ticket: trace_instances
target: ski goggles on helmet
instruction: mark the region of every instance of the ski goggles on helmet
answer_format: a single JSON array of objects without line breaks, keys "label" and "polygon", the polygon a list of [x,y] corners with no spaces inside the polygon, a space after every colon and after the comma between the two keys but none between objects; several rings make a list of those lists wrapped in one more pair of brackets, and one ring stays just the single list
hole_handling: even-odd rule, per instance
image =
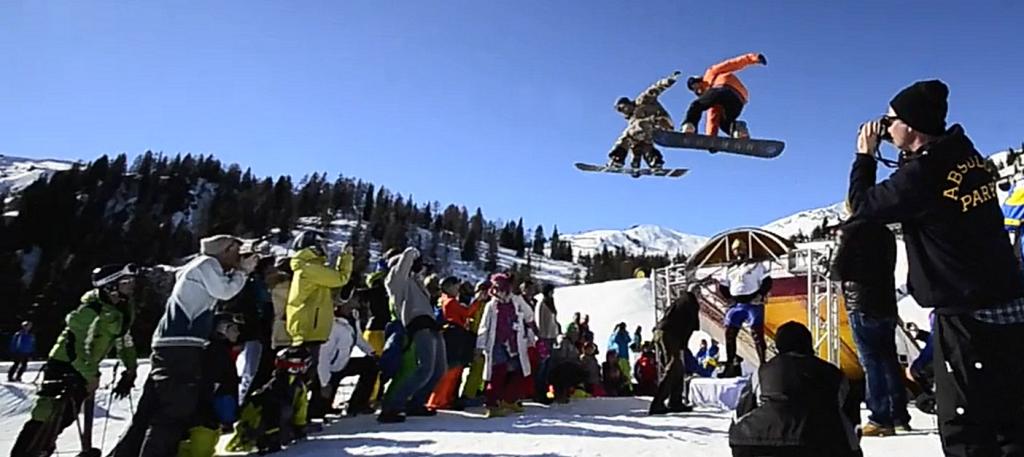
[{"label": "ski goggles on helmet", "polygon": [[102,287],[114,284],[124,279],[134,279],[140,272],[140,268],[134,264],[130,263],[127,264],[119,270],[118,270],[95,277],[97,272],[98,273],[102,272],[100,268],[94,271],[93,287]]}]

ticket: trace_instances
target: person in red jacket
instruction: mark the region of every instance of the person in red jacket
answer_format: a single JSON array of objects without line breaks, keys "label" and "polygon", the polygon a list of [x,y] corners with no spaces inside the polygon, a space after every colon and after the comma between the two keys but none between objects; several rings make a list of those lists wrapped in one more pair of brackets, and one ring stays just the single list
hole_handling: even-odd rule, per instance
[{"label": "person in red jacket", "polygon": [[475,314],[482,304],[478,301],[467,306],[460,302],[458,296],[460,280],[456,277],[451,276],[443,279],[440,283],[442,294],[439,302],[445,322],[442,332],[446,345],[447,369],[428,400],[428,407],[435,409],[453,409],[462,410],[462,405],[456,394],[461,380],[464,367],[472,362],[475,347],[476,335],[468,331],[469,321]]},{"label": "person in red jacket", "polygon": [[719,129],[728,135],[737,138],[750,138],[745,122],[737,120],[744,106],[749,101],[749,94],[746,88],[734,73],[754,64],[768,65],[764,54],[750,53],[718,63],[708,68],[703,76],[695,76],[688,78],[687,87],[699,97],[691,103],[680,131],[684,133],[696,133],[696,126],[704,111],[708,111],[705,134],[709,136],[717,136]]}]

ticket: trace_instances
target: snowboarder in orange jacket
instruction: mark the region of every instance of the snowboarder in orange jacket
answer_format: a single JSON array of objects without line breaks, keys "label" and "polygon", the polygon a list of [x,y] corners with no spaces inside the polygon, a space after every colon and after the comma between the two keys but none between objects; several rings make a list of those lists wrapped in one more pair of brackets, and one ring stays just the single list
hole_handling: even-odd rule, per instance
[{"label": "snowboarder in orange jacket", "polygon": [[704,134],[716,137],[720,128],[727,135],[737,138],[750,138],[745,122],[737,120],[749,98],[748,90],[734,73],[754,64],[768,65],[764,54],[750,53],[726,60],[708,68],[703,76],[694,76],[687,79],[687,87],[699,97],[690,105],[680,131],[684,133],[696,133],[696,126],[704,111],[709,111]]}]

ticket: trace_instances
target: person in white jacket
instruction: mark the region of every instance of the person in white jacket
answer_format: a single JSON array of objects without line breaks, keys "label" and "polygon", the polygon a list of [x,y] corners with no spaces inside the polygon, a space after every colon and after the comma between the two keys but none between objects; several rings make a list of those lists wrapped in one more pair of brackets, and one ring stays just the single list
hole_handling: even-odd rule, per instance
[{"label": "person in white jacket", "polygon": [[[359,318],[355,300],[336,304],[334,324],[328,339],[321,347],[317,375],[322,388],[322,398],[313,399],[310,409],[319,409],[321,413],[337,413],[341,411],[334,409],[332,403],[341,380],[350,376],[358,376],[359,378],[347,404],[346,416],[355,416],[361,413],[373,413],[369,406],[369,400],[378,370],[378,355],[365,339],[359,326]],[[357,347],[365,355],[361,357],[352,357],[352,352]]]},{"label": "person in white jacket", "polygon": [[491,277],[491,299],[484,308],[478,332],[477,351],[483,354],[485,358],[483,378],[487,383],[487,417],[496,417],[505,415],[509,410],[521,410],[516,405],[519,383],[522,378],[531,375],[531,366],[528,355],[529,338],[528,327],[532,322],[532,313],[524,313],[530,307],[519,297],[512,295],[511,279],[505,274],[496,274]]}]

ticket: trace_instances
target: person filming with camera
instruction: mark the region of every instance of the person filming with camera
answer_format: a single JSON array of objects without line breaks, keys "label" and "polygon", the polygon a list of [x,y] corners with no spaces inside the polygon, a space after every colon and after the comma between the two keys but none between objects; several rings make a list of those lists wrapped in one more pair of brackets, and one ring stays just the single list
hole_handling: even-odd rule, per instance
[{"label": "person filming with camera", "polygon": [[[1019,358],[1024,349],[1024,284],[1008,238],[1003,231],[1001,213],[993,176],[985,169],[984,160],[960,125],[946,126],[948,88],[942,81],[919,81],[899,92],[890,102],[888,112],[883,118],[861,124],[857,141],[857,153],[851,170],[848,198],[852,208],[851,219],[901,224],[909,262],[908,289],[921,306],[935,309],[935,365],[939,431],[946,456],[1017,455],[1024,449],[1024,389],[1019,388],[1024,370]],[[888,141],[901,151],[898,168],[888,179],[875,183],[879,142]]]}]

